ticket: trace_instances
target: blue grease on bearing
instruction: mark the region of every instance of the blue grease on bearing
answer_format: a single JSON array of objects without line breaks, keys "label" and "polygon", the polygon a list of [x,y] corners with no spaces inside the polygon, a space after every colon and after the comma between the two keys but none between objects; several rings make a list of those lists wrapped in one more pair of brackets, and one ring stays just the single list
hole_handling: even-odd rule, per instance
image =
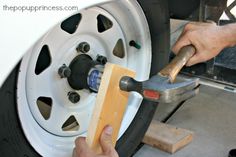
[{"label": "blue grease on bearing", "polygon": [[98,91],[98,79],[100,79],[99,74],[100,74],[98,70],[94,70],[90,73],[89,78],[88,84],[90,88],[96,91]]}]

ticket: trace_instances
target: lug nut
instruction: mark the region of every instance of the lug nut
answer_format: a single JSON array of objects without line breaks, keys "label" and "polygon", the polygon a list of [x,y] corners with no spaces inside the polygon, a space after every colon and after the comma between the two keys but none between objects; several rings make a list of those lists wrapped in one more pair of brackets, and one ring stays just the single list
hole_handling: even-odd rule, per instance
[{"label": "lug nut", "polygon": [[105,65],[107,62],[107,58],[106,57],[101,55],[97,55],[97,57],[96,61],[103,65]]},{"label": "lug nut", "polygon": [[90,46],[87,42],[83,42],[81,43],[80,43],[76,49],[78,53],[79,52],[86,53],[90,51]]},{"label": "lug nut", "polygon": [[68,92],[68,98],[73,104],[74,102],[74,104],[79,102],[80,100],[80,95],[76,92]]},{"label": "lug nut", "polygon": [[70,77],[71,73],[71,71],[69,67],[67,66],[65,65],[67,64],[63,64],[58,70],[58,73],[61,78],[66,78]]},{"label": "lug nut", "polygon": [[140,45],[136,42],[133,40],[129,42],[129,45],[136,48],[137,49],[141,49],[141,45]]}]

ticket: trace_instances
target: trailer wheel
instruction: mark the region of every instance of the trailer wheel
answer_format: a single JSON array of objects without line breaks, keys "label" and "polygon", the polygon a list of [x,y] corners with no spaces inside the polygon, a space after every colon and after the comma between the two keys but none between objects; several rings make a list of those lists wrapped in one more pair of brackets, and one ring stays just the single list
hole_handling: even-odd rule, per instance
[{"label": "trailer wheel", "polygon": [[[0,125],[2,126],[0,130],[0,153],[2,157],[25,156],[35,157],[42,156],[51,157],[55,156],[60,157],[67,157],[71,156],[74,145],[75,138],[79,136],[86,136],[87,129],[96,97],[96,93],[86,87],[86,83],[77,84],[69,79],[71,74],[77,73],[80,79],[84,77],[80,70],[86,69],[93,61],[102,63],[104,60],[124,66],[137,71],[137,79],[144,80],[153,75],[168,62],[169,52],[169,19],[167,2],[164,0],[152,0],[126,1],[121,1],[113,2],[90,8],[81,11],[64,20],[46,33],[38,42],[33,45],[25,55],[20,64],[16,66],[0,89],[0,97],[2,101],[0,113]],[[138,94],[132,93],[129,99],[129,103],[122,124],[116,148],[120,156],[125,157],[130,157],[142,139],[151,121],[156,108],[158,104],[145,101]],[[70,70],[73,61],[82,66]]]}]

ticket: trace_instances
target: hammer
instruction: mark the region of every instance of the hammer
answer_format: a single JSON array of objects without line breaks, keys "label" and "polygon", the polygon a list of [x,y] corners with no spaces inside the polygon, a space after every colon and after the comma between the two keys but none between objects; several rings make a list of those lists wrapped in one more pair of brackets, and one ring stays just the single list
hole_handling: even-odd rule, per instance
[{"label": "hammer", "polygon": [[[112,137],[112,142],[113,146],[115,146],[119,131],[122,120],[127,107],[128,100],[129,94],[128,92],[133,91],[140,93],[144,98],[154,102],[158,102],[171,103],[171,102],[185,100],[192,97],[197,94],[198,90],[198,79],[186,79],[182,82],[177,83],[173,83],[177,75],[181,69],[186,63],[195,53],[195,48],[192,46],[187,46],[182,48],[175,58],[172,61],[172,62],[163,69],[156,75],[152,77],[148,80],[141,82],[134,80],[135,73],[128,69],[121,67],[117,65],[108,63],[104,69],[92,68],[88,76],[88,85],[94,88],[90,88],[95,90],[99,85],[99,89],[93,113],[90,123],[86,140],[91,148],[99,155],[102,151],[100,144],[100,136],[104,127],[108,124],[112,126],[114,130]],[[99,79],[100,75],[102,75],[102,79]]]},{"label": "hammer", "polygon": [[148,80],[141,82],[137,81],[134,79],[130,77],[126,76],[122,77],[119,84],[121,90],[125,91],[130,92],[132,91],[137,92],[142,95],[144,99],[155,102],[171,103],[177,101],[182,101],[190,98],[196,95],[199,91],[198,86],[199,88],[199,79],[182,79],[182,81],[177,83],[174,83],[175,80],[177,75],[183,67],[188,61],[195,53],[196,50],[194,46],[190,45],[184,47],[182,47],[179,52],[171,62],[165,67],[156,75],[152,77]]}]

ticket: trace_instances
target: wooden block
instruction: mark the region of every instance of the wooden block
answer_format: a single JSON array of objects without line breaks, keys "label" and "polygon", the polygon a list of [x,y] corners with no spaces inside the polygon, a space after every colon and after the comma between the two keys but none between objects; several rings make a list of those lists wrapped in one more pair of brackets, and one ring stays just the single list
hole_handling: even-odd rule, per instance
[{"label": "wooden block", "polygon": [[147,144],[160,149],[167,152],[172,154],[179,150],[191,142],[193,138],[193,132],[191,131],[173,126],[153,120],[150,125],[147,131],[143,140],[143,142]]},{"label": "wooden block", "polygon": [[113,131],[112,141],[114,146],[115,146],[123,116],[127,106],[129,93],[127,92],[121,91],[119,87],[119,83],[120,79],[124,76],[129,76],[134,77],[135,73],[132,71],[117,65],[107,63],[102,77],[101,84],[99,88],[99,93],[98,91],[96,102],[93,113],[90,123],[87,136],[87,142],[92,149],[97,153],[101,153],[101,149],[100,144],[99,142],[101,133],[104,128],[108,124],[112,126],[114,130]]}]

